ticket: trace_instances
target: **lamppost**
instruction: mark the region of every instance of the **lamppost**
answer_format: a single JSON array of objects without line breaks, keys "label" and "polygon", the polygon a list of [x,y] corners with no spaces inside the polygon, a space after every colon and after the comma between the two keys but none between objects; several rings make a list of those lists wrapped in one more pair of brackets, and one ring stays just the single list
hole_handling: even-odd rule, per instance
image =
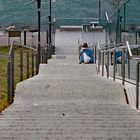
[{"label": "lamppost", "polygon": [[101,19],[101,0],[99,0],[99,23]]},{"label": "lamppost", "polygon": [[40,28],[41,22],[40,18],[41,20],[41,10],[40,12],[41,4],[41,0],[36,0],[37,4],[38,12],[38,42],[37,55],[37,61],[38,59],[37,64],[37,73],[38,73],[40,61],[40,34],[41,28],[40,30],[41,26]]},{"label": "lamppost", "polygon": [[52,2],[53,1],[49,0],[49,14],[48,18],[49,22],[49,45],[50,47],[52,42],[51,37],[51,31],[52,27],[51,29],[52,19]]},{"label": "lamppost", "polygon": [[56,0],[49,0],[49,14],[48,19],[49,23],[48,21],[49,26],[48,39],[49,37],[48,42],[50,50],[51,55],[54,51],[55,47],[53,46],[52,37],[52,24],[53,26],[52,17],[52,3],[56,2]]}]

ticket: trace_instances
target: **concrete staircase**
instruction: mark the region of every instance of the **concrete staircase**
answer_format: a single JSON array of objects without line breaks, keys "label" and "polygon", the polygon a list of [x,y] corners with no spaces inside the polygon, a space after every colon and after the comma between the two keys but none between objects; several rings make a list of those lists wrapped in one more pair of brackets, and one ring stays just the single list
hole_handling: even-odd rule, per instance
[{"label": "concrete staircase", "polygon": [[16,95],[15,100],[13,105],[12,105],[2,113],[0,115],[0,140],[140,140],[140,113],[132,109],[126,104],[122,85],[114,82],[111,80],[103,78],[97,74],[96,69],[96,65],[92,64],[78,64],[78,55],[56,55],[51,59],[47,65],[43,64],[40,65],[40,70],[38,75],[32,78],[18,84],[16,90]]}]

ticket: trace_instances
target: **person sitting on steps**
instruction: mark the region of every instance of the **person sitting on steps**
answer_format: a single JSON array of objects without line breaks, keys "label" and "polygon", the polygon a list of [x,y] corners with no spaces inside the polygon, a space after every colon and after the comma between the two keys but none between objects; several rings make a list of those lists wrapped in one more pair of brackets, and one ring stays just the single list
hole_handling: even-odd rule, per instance
[{"label": "person sitting on steps", "polygon": [[86,64],[90,64],[94,63],[93,52],[94,51],[90,48],[89,48],[87,43],[84,43],[81,48],[79,52],[79,64],[83,64],[82,63]]}]

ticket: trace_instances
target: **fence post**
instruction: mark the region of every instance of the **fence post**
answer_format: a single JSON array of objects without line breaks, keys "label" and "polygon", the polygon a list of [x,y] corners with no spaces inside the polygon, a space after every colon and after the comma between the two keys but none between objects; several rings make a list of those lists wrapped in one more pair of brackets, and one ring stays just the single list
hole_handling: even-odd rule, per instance
[{"label": "fence post", "polygon": [[20,81],[23,81],[23,48],[21,46],[20,51]]},{"label": "fence post", "polygon": [[14,45],[11,52],[11,63],[10,61],[11,65],[11,84],[12,98],[12,102],[13,104],[15,94],[14,93],[14,80],[15,82],[14,77]]},{"label": "fence post", "polygon": [[103,49],[102,56],[102,76],[104,76],[104,51]]},{"label": "fence post", "polygon": [[27,76],[26,74],[28,80],[29,76],[29,50],[27,50],[27,74],[26,72]]},{"label": "fence post", "polygon": [[98,50],[98,72],[100,72],[100,68],[101,60],[101,52],[102,51]]},{"label": "fence post", "polygon": [[127,51],[128,63],[128,79],[130,79],[130,56],[128,51]]},{"label": "fence post", "polygon": [[39,72],[39,65],[38,54],[38,50],[36,53],[36,76]]},{"label": "fence post", "polygon": [[11,101],[11,65],[10,67],[11,63],[9,62],[8,61],[7,72],[7,102],[10,103]]},{"label": "fence post", "polygon": [[122,51],[122,65],[121,69],[122,73],[122,83],[124,86],[125,82],[125,48],[123,48]]},{"label": "fence post", "polygon": [[94,62],[96,65],[97,53],[97,48],[95,44],[94,49],[94,61],[96,62]]},{"label": "fence post", "polygon": [[42,49],[41,53],[41,57],[42,59],[41,63],[44,63],[44,49],[42,47],[41,51]]},{"label": "fence post", "polygon": [[109,78],[109,49],[107,52],[107,78]]},{"label": "fence post", "polygon": [[26,45],[26,29],[24,29],[24,45]]},{"label": "fence post", "polygon": [[34,75],[34,51],[32,51],[32,78]]},{"label": "fence post", "polygon": [[136,67],[136,109],[139,109],[139,66],[140,62],[137,62]]},{"label": "fence post", "polygon": [[113,65],[113,81],[115,81],[115,75],[116,63],[116,52],[114,48],[113,54],[114,52]]},{"label": "fence post", "polygon": [[45,63],[45,50],[43,49],[42,57],[43,55],[43,61],[41,62]]}]

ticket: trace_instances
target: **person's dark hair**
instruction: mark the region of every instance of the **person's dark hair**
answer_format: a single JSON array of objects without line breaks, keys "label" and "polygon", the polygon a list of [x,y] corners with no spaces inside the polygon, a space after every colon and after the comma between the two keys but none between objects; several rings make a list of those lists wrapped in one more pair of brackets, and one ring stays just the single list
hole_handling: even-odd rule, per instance
[{"label": "person's dark hair", "polygon": [[88,48],[88,44],[87,43],[83,43],[83,47],[82,45],[83,48]]}]

